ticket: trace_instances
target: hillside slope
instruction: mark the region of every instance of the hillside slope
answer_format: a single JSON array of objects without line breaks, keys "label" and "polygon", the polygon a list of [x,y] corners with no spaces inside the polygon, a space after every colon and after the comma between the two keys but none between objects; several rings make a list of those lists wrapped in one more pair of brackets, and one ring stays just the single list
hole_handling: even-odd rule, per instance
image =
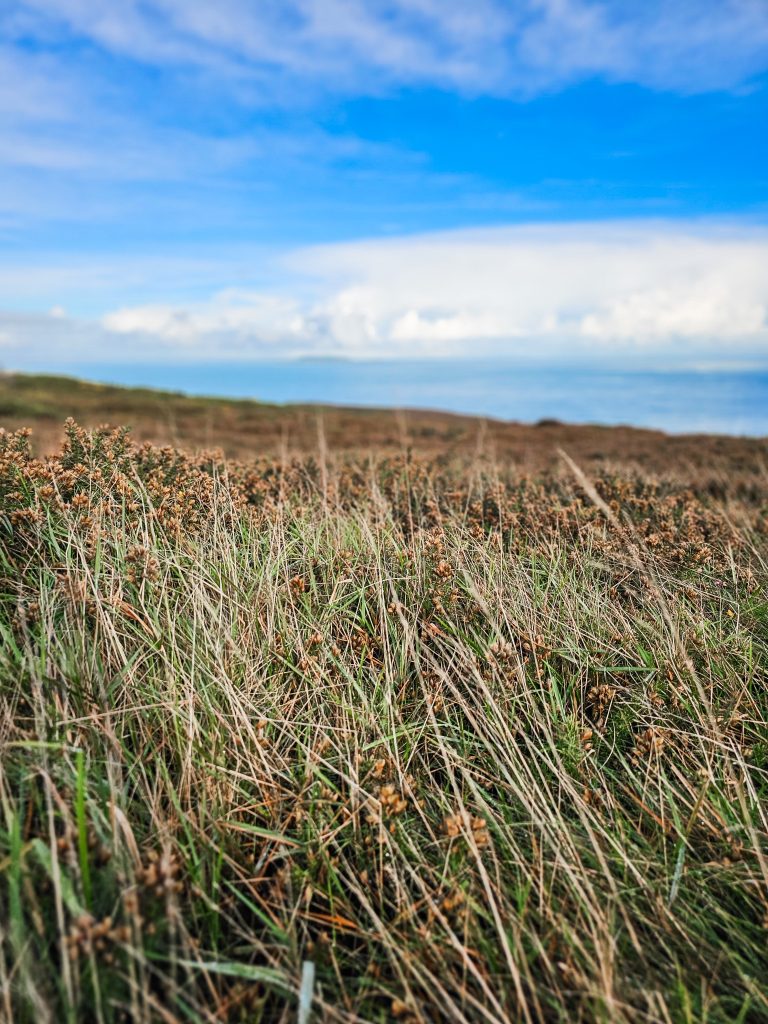
[{"label": "hillside slope", "polygon": [[25,427],[33,429],[32,447],[40,453],[55,451],[62,441],[64,420],[69,416],[88,428],[106,423],[130,425],[134,439],[192,450],[217,447],[229,458],[337,453],[395,453],[410,448],[416,454],[442,457],[483,455],[509,462],[529,473],[559,465],[561,449],[587,469],[619,464],[690,481],[699,491],[708,487],[719,493],[765,486],[768,469],[768,439],[697,435],[683,436],[626,427],[580,426],[547,421],[535,426],[431,411],[361,409],[326,406],[272,405],[255,401],[197,397],[148,389],[126,388],[45,375],[0,374],[0,426],[10,430]]}]

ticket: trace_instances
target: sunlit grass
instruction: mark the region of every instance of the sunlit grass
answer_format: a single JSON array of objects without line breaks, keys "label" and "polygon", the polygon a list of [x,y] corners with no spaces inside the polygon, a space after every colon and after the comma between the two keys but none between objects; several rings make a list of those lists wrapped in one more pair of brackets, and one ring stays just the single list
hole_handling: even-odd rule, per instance
[{"label": "sunlit grass", "polygon": [[765,494],[725,507],[710,505],[679,486],[625,475],[585,480],[576,467],[538,479],[521,478],[490,461],[441,466],[404,457],[360,462],[238,465],[130,445],[120,432],[88,435],[72,426],[60,458],[34,462],[21,436],[0,440],[0,668],[2,771],[0,782],[0,1015],[15,1021],[272,1021],[296,1019],[303,961],[315,963],[314,1019],[348,1021],[747,1021],[768,1019],[767,644]]}]

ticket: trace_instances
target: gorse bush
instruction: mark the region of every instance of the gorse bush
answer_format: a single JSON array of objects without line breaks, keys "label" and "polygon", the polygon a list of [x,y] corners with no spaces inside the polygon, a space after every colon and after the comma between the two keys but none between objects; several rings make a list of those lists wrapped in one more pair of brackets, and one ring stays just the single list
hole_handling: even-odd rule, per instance
[{"label": "gorse bush", "polygon": [[412,457],[225,461],[221,455],[133,445],[125,430],[84,431],[70,423],[61,453],[43,461],[31,457],[26,433],[0,434],[0,1016],[9,1021],[276,1021],[296,1019],[302,962],[315,963],[312,1019],[332,1021],[719,1022],[768,1020],[768,633],[766,493],[754,484],[748,497],[719,504],[690,486],[616,470],[589,479],[565,460],[561,471],[523,477],[483,458],[470,462]]}]

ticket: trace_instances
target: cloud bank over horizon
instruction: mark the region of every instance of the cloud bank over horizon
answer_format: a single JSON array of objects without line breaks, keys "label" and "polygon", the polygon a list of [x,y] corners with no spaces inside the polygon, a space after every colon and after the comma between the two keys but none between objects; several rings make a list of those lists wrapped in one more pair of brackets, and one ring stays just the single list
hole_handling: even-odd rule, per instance
[{"label": "cloud bank over horizon", "polygon": [[700,359],[726,363],[737,360],[768,364],[768,230],[701,223],[623,222],[522,225],[308,247],[280,257],[280,290],[258,290],[240,282],[197,301],[121,305],[89,318],[70,317],[61,307],[44,314],[0,312],[0,357],[7,366],[23,368],[68,360],[94,363],[255,360],[324,353],[354,358],[504,357],[528,360],[555,358],[597,362],[659,360],[670,363]]}]

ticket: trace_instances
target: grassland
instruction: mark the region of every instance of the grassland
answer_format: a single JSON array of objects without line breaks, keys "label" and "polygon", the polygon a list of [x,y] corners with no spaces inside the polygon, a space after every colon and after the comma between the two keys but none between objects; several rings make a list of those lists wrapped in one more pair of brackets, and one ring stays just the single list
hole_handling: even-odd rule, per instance
[{"label": "grassland", "polygon": [[[633,431],[484,424],[453,417],[281,409],[213,402],[211,437],[239,459],[196,449],[200,423],[174,412],[178,447],[133,443],[123,430],[68,428],[60,450],[50,452],[61,421],[49,416],[57,381],[13,378],[15,408],[4,417],[51,428],[36,456],[25,431],[0,436],[0,1019],[19,1022],[296,1021],[303,962],[315,965],[311,1020],[430,1022],[746,1022],[768,1020],[768,482],[765,441],[676,437]],[[84,421],[125,419],[144,437],[163,423],[137,411],[161,400],[152,393],[104,397],[83,385],[68,389],[69,404],[95,402]]]}]

